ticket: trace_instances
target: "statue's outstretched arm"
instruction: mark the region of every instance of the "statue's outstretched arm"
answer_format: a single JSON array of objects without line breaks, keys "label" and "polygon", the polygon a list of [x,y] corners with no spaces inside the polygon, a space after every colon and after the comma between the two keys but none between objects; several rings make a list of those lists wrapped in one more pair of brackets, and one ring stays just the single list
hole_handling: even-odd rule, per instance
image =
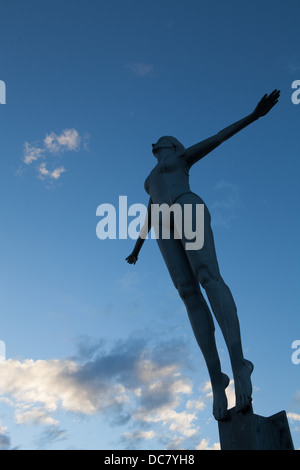
[{"label": "statue's outstretched arm", "polygon": [[138,258],[138,255],[143,245],[144,241],[148,234],[151,228],[152,223],[151,222],[151,206],[153,202],[152,201],[151,197],[150,196],[147,211],[147,213],[143,227],[141,229],[140,234],[137,240],[134,248],[132,252],[126,259],[126,261],[130,264],[135,264]]},{"label": "statue's outstretched arm", "polygon": [[277,102],[280,94],[279,90],[275,89],[270,95],[265,94],[258,104],[253,112],[244,118],[227,127],[215,135],[205,140],[186,149],[185,154],[185,158],[189,166],[191,166],[217,147],[222,143],[253,122],[268,113]]}]

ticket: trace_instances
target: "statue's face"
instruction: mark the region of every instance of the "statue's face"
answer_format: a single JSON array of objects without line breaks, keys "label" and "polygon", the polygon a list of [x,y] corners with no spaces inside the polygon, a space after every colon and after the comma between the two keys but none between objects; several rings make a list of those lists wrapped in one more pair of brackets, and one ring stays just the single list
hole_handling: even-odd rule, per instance
[{"label": "statue's face", "polygon": [[155,157],[159,159],[159,157],[169,154],[174,151],[174,147],[171,142],[169,142],[167,138],[163,137],[162,137],[154,144],[152,144],[152,151]]}]

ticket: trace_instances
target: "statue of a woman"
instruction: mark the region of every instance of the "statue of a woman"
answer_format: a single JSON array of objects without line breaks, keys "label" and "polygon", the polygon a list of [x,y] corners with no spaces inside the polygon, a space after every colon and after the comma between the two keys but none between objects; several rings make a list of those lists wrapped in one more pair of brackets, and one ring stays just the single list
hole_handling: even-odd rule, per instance
[{"label": "statue of a woman", "polygon": [[[236,306],[230,290],[221,276],[216,255],[209,211],[201,198],[191,191],[189,184],[189,170],[193,165],[223,142],[259,118],[267,114],[278,101],[280,91],[275,89],[271,94],[263,96],[252,113],[211,137],[186,149],[176,138],[167,136],[160,138],[156,144],[152,144],[152,150],[158,162],[145,181],[145,188],[150,197],[148,207],[148,215],[145,222],[148,231],[151,227],[151,204],[179,204],[183,212],[186,203],[195,208],[197,204],[204,204],[204,243],[201,249],[186,249],[185,231],[181,229],[181,239],[173,235],[178,228],[176,224],[170,225],[170,238],[157,237],[157,242],[173,282],[186,307],[193,331],[206,362],[212,386],[213,396],[213,414],[216,420],[222,420],[228,416],[227,401],[225,390],[229,383],[229,377],[222,372],[215,341],[214,324],[210,310],[201,292],[199,283],[205,291],[212,310],[224,337],[229,353],[234,380],[237,411],[245,411],[251,407],[252,393],[251,374],[253,370],[253,364],[244,358]],[[135,264],[145,238],[142,234],[142,229],[133,251],[126,259],[131,264]]]}]

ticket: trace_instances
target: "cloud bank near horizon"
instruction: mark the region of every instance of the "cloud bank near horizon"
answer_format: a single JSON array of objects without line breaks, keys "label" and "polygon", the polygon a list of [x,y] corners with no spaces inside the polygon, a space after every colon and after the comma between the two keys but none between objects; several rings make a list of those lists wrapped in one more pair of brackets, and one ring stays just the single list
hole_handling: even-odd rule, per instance
[{"label": "cloud bank near horizon", "polygon": [[[37,360],[27,359],[23,361],[10,359],[0,365],[1,382],[0,391],[3,400],[14,409],[16,423],[22,425],[43,425],[44,432],[40,442],[41,446],[50,445],[57,440],[67,439],[69,431],[62,430],[58,416],[61,412],[89,417],[100,415],[104,422],[114,427],[126,424],[126,431],[120,434],[119,443],[126,448],[133,449],[150,442],[159,443],[165,449],[210,448],[220,448],[217,442],[210,447],[207,440],[198,437],[199,427],[198,416],[211,402],[211,391],[208,384],[200,393],[194,393],[193,384],[184,367],[181,358],[186,351],[186,345],[180,340],[171,340],[172,344],[157,344],[152,348],[144,338],[136,339],[132,338],[125,341],[119,341],[107,352],[100,340],[97,344],[86,341],[78,346],[79,356],[67,359]],[[3,446],[10,446],[10,438],[4,429],[1,431]],[[170,355],[170,347],[174,354]]]}]

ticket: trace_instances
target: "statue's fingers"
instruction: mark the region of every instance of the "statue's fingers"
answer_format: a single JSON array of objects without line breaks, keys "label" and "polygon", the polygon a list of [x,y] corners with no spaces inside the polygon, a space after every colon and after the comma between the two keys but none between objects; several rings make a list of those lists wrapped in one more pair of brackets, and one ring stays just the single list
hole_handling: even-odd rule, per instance
[{"label": "statue's fingers", "polygon": [[275,94],[271,94],[267,97],[266,101],[269,103],[273,103],[277,98],[278,100],[278,96],[280,95]]},{"label": "statue's fingers", "polygon": [[277,99],[279,97],[280,93],[280,91],[276,89],[276,90],[273,91],[269,96],[270,99]]},{"label": "statue's fingers", "polygon": [[266,93],[262,98],[260,102],[260,104],[265,104],[267,102],[268,96]]},{"label": "statue's fingers", "polygon": [[273,96],[272,103],[274,105],[278,102],[278,98],[276,95],[274,98]]},{"label": "statue's fingers", "polygon": [[275,100],[275,101],[269,103],[268,110],[269,111],[273,108],[278,101],[279,100]]},{"label": "statue's fingers", "polygon": [[273,104],[272,103],[272,107],[274,107],[278,101],[279,100],[275,100]]},{"label": "statue's fingers", "polygon": [[268,95],[266,94],[261,98],[260,102],[263,102],[265,100]]}]

